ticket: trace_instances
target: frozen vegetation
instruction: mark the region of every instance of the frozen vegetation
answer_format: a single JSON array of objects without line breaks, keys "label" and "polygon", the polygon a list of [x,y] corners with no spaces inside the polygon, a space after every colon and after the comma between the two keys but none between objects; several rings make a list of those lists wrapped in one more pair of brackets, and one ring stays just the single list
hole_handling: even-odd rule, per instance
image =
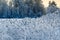
[{"label": "frozen vegetation", "polygon": [[44,8],[44,7],[41,0],[11,0],[11,1],[7,3],[7,0],[0,0],[0,18],[12,18],[10,19],[0,19],[0,40],[60,40],[60,8],[57,7],[54,1],[52,2],[53,3],[49,2],[49,6],[46,8]]},{"label": "frozen vegetation", "polygon": [[8,2],[7,1],[9,0],[0,0],[0,18],[26,18],[24,17],[35,18],[40,17],[44,14],[45,14],[44,6],[43,5],[41,0],[24,0],[26,1],[22,0],[12,0]]},{"label": "frozen vegetation", "polygon": [[50,13],[39,18],[30,18],[16,19],[0,19],[0,40],[60,40],[60,15],[59,11],[57,11],[53,13]]}]

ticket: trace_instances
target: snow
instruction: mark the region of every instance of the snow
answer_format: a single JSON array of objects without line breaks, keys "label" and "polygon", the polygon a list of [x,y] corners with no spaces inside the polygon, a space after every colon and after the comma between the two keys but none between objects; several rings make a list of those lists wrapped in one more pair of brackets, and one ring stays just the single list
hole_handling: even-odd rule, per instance
[{"label": "snow", "polygon": [[0,40],[60,40],[60,14],[57,10],[55,13],[48,13],[48,14],[43,16],[39,18],[25,18],[21,19],[23,18],[19,19],[0,19]]}]

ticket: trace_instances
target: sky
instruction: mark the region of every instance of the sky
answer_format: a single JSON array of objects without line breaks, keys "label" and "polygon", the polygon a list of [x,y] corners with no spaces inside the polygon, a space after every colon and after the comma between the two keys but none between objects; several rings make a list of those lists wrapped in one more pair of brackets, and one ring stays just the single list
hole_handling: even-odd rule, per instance
[{"label": "sky", "polygon": [[42,0],[45,7],[47,7],[49,2],[50,1],[55,1],[58,7],[60,8],[60,0],[46,0]]}]

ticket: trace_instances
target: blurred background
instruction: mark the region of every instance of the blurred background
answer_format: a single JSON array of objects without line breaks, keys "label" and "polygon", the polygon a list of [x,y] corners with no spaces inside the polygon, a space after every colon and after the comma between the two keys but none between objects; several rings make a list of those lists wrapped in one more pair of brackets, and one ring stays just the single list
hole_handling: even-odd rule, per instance
[{"label": "blurred background", "polygon": [[40,17],[49,13],[53,13],[59,10],[60,12],[60,1],[58,0],[0,0],[0,18],[26,18],[24,17],[35,18]]}]

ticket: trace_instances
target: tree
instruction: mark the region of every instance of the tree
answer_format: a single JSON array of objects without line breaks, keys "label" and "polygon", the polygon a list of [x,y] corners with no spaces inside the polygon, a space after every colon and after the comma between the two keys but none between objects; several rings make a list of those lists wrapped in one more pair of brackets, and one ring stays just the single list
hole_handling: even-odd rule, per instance
[{"label": "tree", "polygon": [[45,12],[44,7],[41,0],[30,0],[26,1],[26,2],[29,8],[28,10],[30,10],[27,12],[31,12],[29,11],[32,10],[32,14],[30,14],[34,16],[32,17],[38,17],[42,16]]},{"label": "tree", "polygon": [[47,12],[51,13],[55,12],[58,8],[57,7],[57,3],[56,5],[55,1],[51,1],[53,2],[49,1],[49,5],[47,9]]},{"label": "tree", "polygon": [[2,18],[6,17],[7,13],[7,6],[8,8],[6,1],[7,0],[0,0],[0,18]]},{"label": "tree", "polygon": [[[12,14],[14,14],[15,16],[18,16],[18,17],[39,17],[42,16],[45,13],[44,7],[41,0],[25,0],[25,1],[24,0],[13,0],[13,4],[14,6],[13,6],[13,13]],[[16,15],[15,14],[16,14]]]},{"label": "tree", "polygon": [[35,0],[35,3],[33,11],[36,13],[40,13],[38,12],[42,13],[39,15],[43,15],[45,13],[44,6],[45,5],[43,5],[41,0]]}]

